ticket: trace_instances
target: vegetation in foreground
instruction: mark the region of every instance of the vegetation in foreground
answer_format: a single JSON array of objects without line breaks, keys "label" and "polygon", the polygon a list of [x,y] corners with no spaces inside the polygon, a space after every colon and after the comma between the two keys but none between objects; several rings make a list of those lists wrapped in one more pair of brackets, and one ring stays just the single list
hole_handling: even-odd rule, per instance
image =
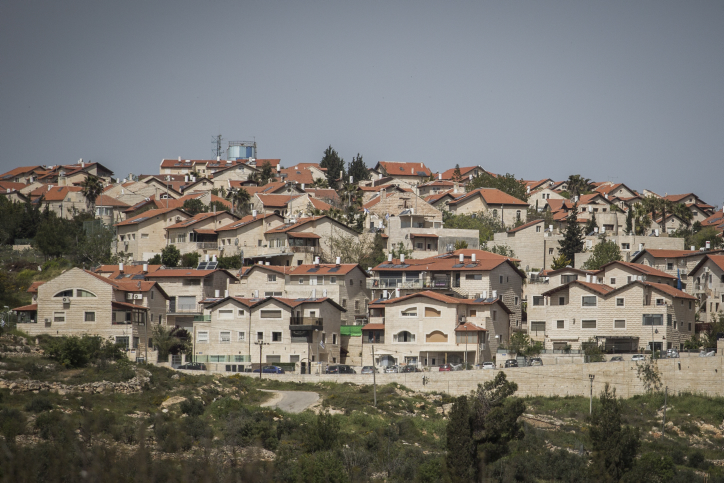
[{"label": "vegetation in foreground", "polygon": [[[66,389],[58,393],[0,390],[0,481],[281,481],[285,482],[432,481],[546,481],[715,481],[724,481],[719,463],[724,457],[722,430],[724,399],[685,394],[668,396],[666,431],[661,435],[664,398],[659,392],[620,401],[608,390],[594,400],[594,416],[589,419],[587,398],[516,398],[516,385],[505,380],[504,373],[467,397],[452,398],[444,394],[420,394],[395,384],[378,387],[376,408],[371,387],[323,382],[305,384],[239,376],[223,377],[181,374],[164,368],[129,363],[103,341],[41,339],[42,355],[32,346],[15,354],[7,351],[24,343],[18,332],[0,338],[2,385],[30,380],[62,383]],[[302,390],[319,392],[322,402],[302,414],[291,414],[259,406],[269,395],[259,389]],[[72,387],[104,380],[123,384],[133,379],[145,381],[138,391],[102,393],[72,391]]]}]

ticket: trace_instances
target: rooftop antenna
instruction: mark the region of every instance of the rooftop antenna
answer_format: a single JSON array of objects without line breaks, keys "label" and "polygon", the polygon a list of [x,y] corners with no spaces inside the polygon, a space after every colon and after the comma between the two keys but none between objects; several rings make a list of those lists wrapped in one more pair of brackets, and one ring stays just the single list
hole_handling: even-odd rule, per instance
[{"label": "rooftop antenna", "polygon": [[212,154],[218,158],[218,157],[222,156],[222,152],[221,143],[223,138],[221,134],[219,134],[215,136],[212,136],[212,145],[213,143],[214,147],[212,150]]}]

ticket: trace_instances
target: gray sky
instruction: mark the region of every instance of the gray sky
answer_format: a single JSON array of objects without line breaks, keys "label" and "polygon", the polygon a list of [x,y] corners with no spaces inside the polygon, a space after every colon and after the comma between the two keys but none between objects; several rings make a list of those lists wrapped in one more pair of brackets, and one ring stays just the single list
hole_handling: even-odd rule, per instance
[{"label": "gray sky", "polygon": [[129,173],[158,173],[161,158],[211,159],[211,136],[220,133],[228,140],[257,139],[259,157],[281,158],[284,166],[318,161],[330,143],[348,162],[359,151],[370,167],[380,160],[424,162],[433,170],[476,164],[498,173],[510,172],[527,179],[563,179],[576,172],[597,181],[626,182],[630,187],[671,193],[696,192],[711,204],[722,205],[721,181],[724,162],[724,1],[456,1],[436,2],[366,1],[362,2],[280,1],[32,1],[0,1],[0,170],[5,171],[17,165],[71,163],[80,158],[101,162],[122,177]]}]

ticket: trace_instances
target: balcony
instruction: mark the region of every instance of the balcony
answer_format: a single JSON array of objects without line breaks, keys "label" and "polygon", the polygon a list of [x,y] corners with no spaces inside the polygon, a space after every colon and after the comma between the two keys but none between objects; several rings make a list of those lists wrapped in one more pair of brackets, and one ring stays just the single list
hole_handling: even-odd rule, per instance
[{"label": "balcony", "polygon": [[217,250],[218,248],[218,242],[196,242],[196,247],[201,250],[208,249]]},{"label": "balcony", "polygon": [[308,330],[321,329],[323,326],[323,318],[313,317],[290,317],[290,330]]},{"label": "balcony", "polygon": [[398,288],[403,289],[446,289],[450,288],[450,281],[447,279],[442,279],[424,280],[420,279],[406,280],[390,278],[374,278],[366,280],[366,287],[369,289],[382,289],[393,290]]},{"label": "balcony", "polygon": [[315,254],[320,253],[320,251],[319,247],[315,246],[290,246],[289,249],[292,253],[310,253]]},{"label": "balcony", "polygon": [[363,335],[363,340],[361,341],[365,344],[384,344],[385,342],[385,337],[384,335],[380,335],[375,337],[371,336]]},{"label": "balcony", "polygon": [[198,304],[181,304],[169,303],[167,314],[169,315],[180,314],[186,314],[190,315],[197,314],[199,315],[202,314],[202,307]]}]

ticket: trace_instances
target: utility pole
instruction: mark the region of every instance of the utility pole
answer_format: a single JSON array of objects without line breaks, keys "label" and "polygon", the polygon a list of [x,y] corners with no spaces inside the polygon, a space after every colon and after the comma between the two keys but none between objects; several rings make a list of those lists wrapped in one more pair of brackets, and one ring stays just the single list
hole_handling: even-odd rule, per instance
[{"label": "utility pole", "polygon": [[589,373],[590,387],[590,394],[589,411],[589,415],[592,415],[592,396],[593,392],[592,390],[592,386],[595,376],[596,375],[590,374]]},{"label": "utility pole", "polygon": [[215,156],[220,157],[221,155],[221,143],[222,139],[223,139],[221,134],[218,134],[220,135],[212,136],[212,144],[215,146],[213,147],[212,152]]},{"label": "utility pole", "polygon": [[372,356],[373,378],[373,387],[374,403],[374,407],[376,407],[377,398],[376,395],[376,368],[375,361],[374,342],[372,345]]},{"label": "utility pole", "polygon": [[262,367],[262,359],[263,345],[265,345],[265,343],[263,341],[260,340],[255,342],[255,344],[259,346],[260,350],[260,365],[259,369],[260,379],[262,379],[262,372],[263,374]]}]

